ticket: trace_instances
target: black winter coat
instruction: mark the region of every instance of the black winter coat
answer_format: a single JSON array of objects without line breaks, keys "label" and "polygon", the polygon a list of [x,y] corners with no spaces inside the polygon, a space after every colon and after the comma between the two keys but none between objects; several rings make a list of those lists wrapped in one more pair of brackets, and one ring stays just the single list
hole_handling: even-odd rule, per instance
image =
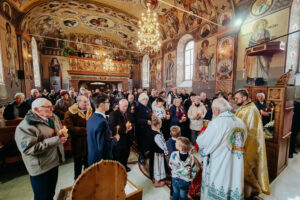
[{"label": "black winter coat", "polygon": [[14,116],[14,111],[15,107],[14,107],[16,104],[15,100],[14,102],[13,102],[9,104],[8,105],[5,109],[3,115],[3,117],[7,120],[12,120],[19,117],[24,118],[27,113],[31,108],[31,106],[24,101],[20,106],[19,109],[19,116]]}]

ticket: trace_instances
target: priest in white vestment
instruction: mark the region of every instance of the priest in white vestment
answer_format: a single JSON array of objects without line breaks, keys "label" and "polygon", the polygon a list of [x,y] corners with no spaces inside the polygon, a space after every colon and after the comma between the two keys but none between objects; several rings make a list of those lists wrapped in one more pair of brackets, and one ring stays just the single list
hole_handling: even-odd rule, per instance
[{"label": "priest in white vestment", "polygon": [[212,199],[219,200],[237,200],[244,199],[244,172],[243,149],[247,134],[246,131],[247,130],[243,122],[232,113],[229,111],[232,109],[229,103],[224,98],[219,98],[213,101],[212,107],[214,118],[209,124],[206,130],[197,139],[201,155],[204,159],[203,164],[202,182],[201,191],[201,200],[208,200]]}]

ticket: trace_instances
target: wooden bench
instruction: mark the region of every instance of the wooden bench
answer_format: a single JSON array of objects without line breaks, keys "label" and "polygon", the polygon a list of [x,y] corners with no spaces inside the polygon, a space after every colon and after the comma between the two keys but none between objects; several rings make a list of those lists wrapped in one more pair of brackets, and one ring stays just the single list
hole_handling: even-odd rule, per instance
[{"label": "wooden bench", "polygon": [[[2,158],[0,158],[1,159],[7,164],[10,163],[14,163],[19,161],[22,160],[21,154],[18,149],[15,140],[15,135],[16,127],[18,126],[7,126],[3,127],[0,127],[0,140],[1,144],[0,151],[1,151],[0,156],[2,156]],[[64,150],[67,151],[71,151],[71,143],[69,139],[64,145]]]},{"label": "wooden bench", "polygon": [[7,120],[5,123],[6,126],[18,126],[18,124],[24,119],[15,119],[13,120]]},{"label": "wooden bench", "polygon": [[18,150],[15,140],[15,134],[16,126],[8,126],[4,127],[0,127],[0,140],[3,146],[1,149],[3,153],[3,159],[5,163],[13,163],[22,160],[22,158],[20,153]]}]

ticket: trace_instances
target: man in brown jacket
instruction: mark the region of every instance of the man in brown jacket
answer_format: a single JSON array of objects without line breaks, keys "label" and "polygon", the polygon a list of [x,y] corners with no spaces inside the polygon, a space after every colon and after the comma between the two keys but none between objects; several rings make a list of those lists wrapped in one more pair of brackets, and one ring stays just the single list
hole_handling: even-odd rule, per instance
[{"label": "man in brown jacket", "polygon": [[87,97],[86,97],[82,95],[78,96],[76,100],[78,102],[71,106],[65,114],[64,121],[64,123],[67,127],[71,136],[72,151],[74,160],[74,163],[75,181],[79,175],[80,175],[82,171],[82,167],[84,167],[84,169],[88,167],[87,154],[87,140],[86,123],[89,118],[92,114],[92,108],[88,105],[89,103]]},{"label": "man in brown jacket", "polygon": [[15,138],[17,146],[21,154],[27,170],[29,172],[31,184],[34,192],[34,200],[49,200],[54,198],[55,191],[58,175],[58,165],[64,161],[64,154],[63,143],[67,141],[66,130],[62,129],[60,120],[56,115],[52,113],[52,105],[50,101],[44,98],[38,98],[32,102],[32,110],[29,110],[24,119],[16,128]]}]

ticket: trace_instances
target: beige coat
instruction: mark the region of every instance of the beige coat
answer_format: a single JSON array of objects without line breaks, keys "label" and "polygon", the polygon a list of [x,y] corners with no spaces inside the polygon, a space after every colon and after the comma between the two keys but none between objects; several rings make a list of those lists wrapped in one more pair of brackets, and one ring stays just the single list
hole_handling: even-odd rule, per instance
[{"label": "beige coat", "polygon": [[23,121],[17,126],[15,136],[16,143],[19,150],[20,151],[28,173],[32,176],[40,175],[48,171],[57,166],[61,163],[65,161],[64,155],[64,151],[63,146],[58,135],[58,131],[60,130],[62,126],[60,120],[54,113],[52,118],[54,125],[54,129],[50,127],[48,123],[38,117],[35,113],[30,110],[26,115]]},{"label": "beige coat", "polygon": [[[200,131],[203,125],[203,119],[205,116],[207,111],[204,105],[201,102],[200,104],[197,108],[194,103],[190,106],[190,107],[188,111],[188,117],[190,120],[190,129],[193,130]],[[202,113],[199,119],[198,120],[196,119],[197,115],[200,111]]]}]

